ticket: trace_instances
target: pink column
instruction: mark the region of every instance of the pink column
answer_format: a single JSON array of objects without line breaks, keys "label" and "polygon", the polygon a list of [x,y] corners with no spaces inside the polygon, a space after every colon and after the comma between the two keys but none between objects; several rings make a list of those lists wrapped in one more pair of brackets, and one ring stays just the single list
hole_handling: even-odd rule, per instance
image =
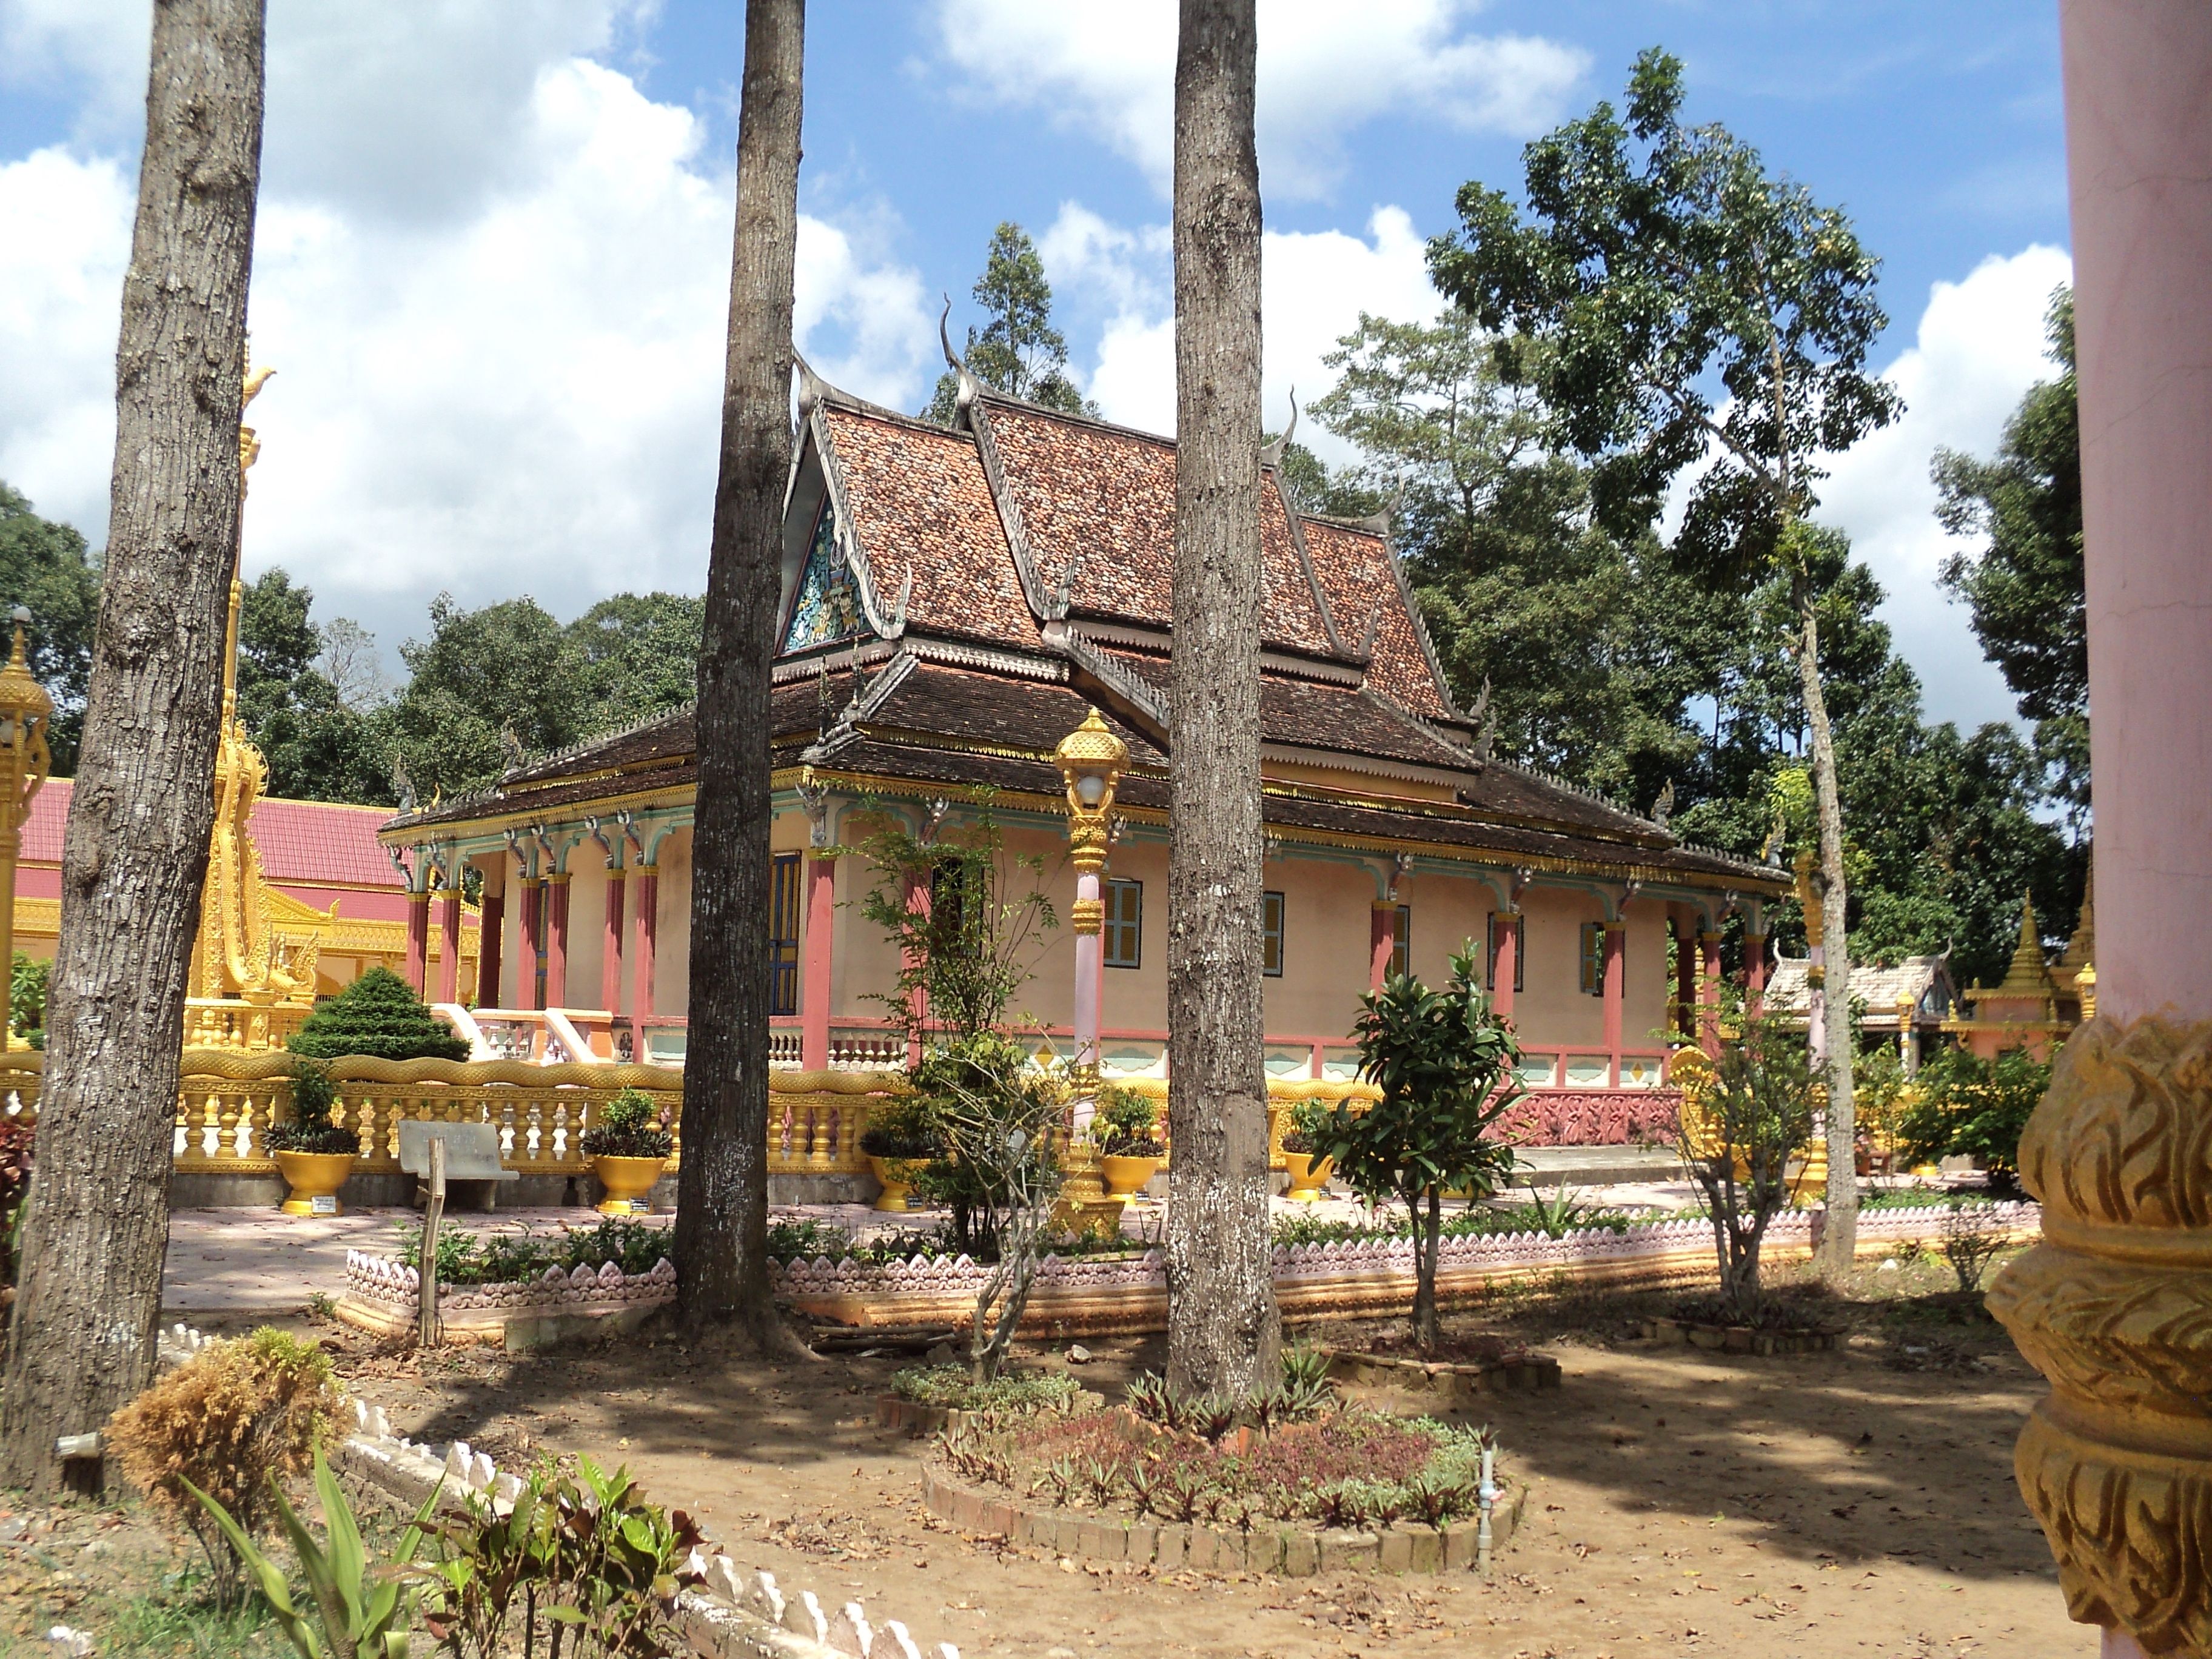
[{"label": "pink column", "polygon": [[1722,966],[1720,934],[1702,931],[1698,933],[1698,980],[1696,990],[1698,1043],[1708,1054],[1717,1058],[1719,1052],[1719,995]]},{"label": "pink column", "polygon": [[637,871],[638,890],[635,909],[635,957],[633,975],[632,1017],[641,1019],[656,1012],[654,975],[658,914],[658,868],[654,864],[641,865]]},{"label": "pink column", "polygon": [[1673,921],[1675,967],[1674,1009],[1672,1020],[1677,1034],[1686,1041],[1692,1038],[1696,1030],[1694,1011],[1698,999],[1697,988],[1698,960],[1688,921],[1679,914]]},{"label": "pink column", "polygon": [[810,850],[807,860],[808,884],[805,929],[801,1012],[802,1069],[824,1071],[830,1066],[830,1026],[833,979],[835,857]]},{"label": "pink column", "polygon": [[1500,1017],[1510,1017],[1514,1008],[1515,987],[1518,975],[1517,962],[1523,919],[1517,911],[1501,915],[1492,1005]]},{"label": "pink column", "polygon": [[568,932],[569,874],[562,871],[548,875],[546,891],[548,915],[544,1007],[567,1006],[566,962]]},{"label": "pink column", "polygon": [[602,967],[600,1006],[615,1015],[620,1013],[625,873],[620,868],[610,868],[607,873],[602,945]]},{"label": "pink column", "polygon": [[486,891],[483,896],[480,916],[479,973],[476,1006],[484,1008],[498,1007],[501,993],[504,917],[504,893]]},{"label": "pink column", "polygon": [[1765,933],[1746,931],[1744,942],[1747,1006],[1754,1015],[1761,1010],[1768,969],[1768,938]]},{"label": "pink column", "polygon": [[2183,1019],[2212,1018],[2212,10],[2193,0],[2065,0],[2061,6],[2072,206],[2095,824],[2098,1014],[2122,1022],[2169,1007]]},{"label": "pink column", "polygon": [[441,969],[439,977],[439,1001],[450,1004],[459,1000],[459,966],[462,911],[461,896],[458,889],[449,888],[442,895],[440,921]]},{"label": "pink column", "polygon": [[[928,882],[910,877],[905,878],[905,905],[908,914],[925,917],[931,914],[932,898]],[[917,986],[912,993],[909,1004],[913,1023],[917,1030],[927,1016],[927,992]],[[921,1058],[921,1043],[916,1036],[910,1037],[907,1046],[906,1060],[909,1067],[918,1064]],[[912,967],[913,959],[910,954],[902,953],[902,967]],[[1082,977],[1079,969],[1079,984]]]},{"label": "pink column", "polygon": [[543,902],[544,890],[542,880],[531,875],[520,879],[520,959],[518,963],[518,1000],[525,1009],[544,1008],[544,966],[543,936]]},{"label": "pink column", "polygon": [[1609,1086],[1617,1088],[1620,1085],[1625,993],[1625,923],[1607,922],[1604,927],[1602,966],[1603,976],[1604,1042],[1609,1061]]},{"label": "pink column", "polygon": [[409,891],[407,920],[405,979],[419,996],[426,989],[427,957],[428,933],[429,895],[427,891]]},{"label": "pink column", "polygon": [[1393,903],[1376,902],[1370,909],[1370,990],[1381,990],[1387,981],[1395,951],[1396,906]]},{"label": "pink column", "polygon": [[1103,938],[1096,913],[1101,902],[1100,879],[1096,871],[1079,873],[1073,917],[1074,938],[1073,1065],[1079,1066],[1096,1066],[1098,1061],[1101,994],[1103,988]]}]

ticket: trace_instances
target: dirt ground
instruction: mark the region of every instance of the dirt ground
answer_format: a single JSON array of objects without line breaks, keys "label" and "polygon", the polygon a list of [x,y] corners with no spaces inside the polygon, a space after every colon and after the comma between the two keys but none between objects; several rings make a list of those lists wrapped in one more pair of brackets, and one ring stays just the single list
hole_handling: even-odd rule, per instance
[{"label": "dirt ground", "polygon": [[[1445,1651],[1532,1659],[1644,1659],[1666,1654],[2089,1656],[2096,1633],[2066,1621],[2049,1555],[2010,1479],[2011,1443],[2041,1383],[1977,1308],[1941,1293],[1948,1272],[1940,1261],[1867,1273],[1838,1312],[1850,1336],[1836,1353],[1760,1359],[1653,1346],[1635,1334],[1657,1296],[1527,1293],[1454,1316],[1455,1327],[1523,1339],[1560,1357],[1565,1381],[1557,1394],[1498,1395],[1493,1412],[1510,1468],[1531,1485],[1527,1521],[1491,1578],[1332,1576],[1297,1580],[1093,1567],[957,1534],[920,1507],[917,1474],[922,1446],[874,1427],[873,1400],[902,1360],[879,1358],[777,1365],[726,1361],[665,1337],[549,1354],[389,1352],[326,1325],[344,1375],[404,1432],[433,1443],[462,1437],[513,1468],[538,1451],[579,1451],[631,1466],[658,1499],[693,1510],[733,1556],[823,1597],[860,1596],[877,1619],[901,1618],[921,1640],[953,1640],[967,1656],[1339,1656]],[[1082,1382],[1108,1392],[1162,1355],[1157,1340],[1093,1340]],[[1066,1364],[1062,1352],[1036,1350],[1030,1364]]]}]

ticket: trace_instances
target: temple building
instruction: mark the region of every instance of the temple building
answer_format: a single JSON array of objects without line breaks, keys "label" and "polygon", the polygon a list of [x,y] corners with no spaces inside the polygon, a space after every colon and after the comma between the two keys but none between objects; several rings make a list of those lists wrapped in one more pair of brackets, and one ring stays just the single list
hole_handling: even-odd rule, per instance
[{"label": "temple building", "polygon": [[[1071,794],[1054,750],[1094,710],[1127,750],[1097,904],[1045,938],[1016,1005],[1029,1033],[1068,1054],[1076,1032],[1078,930],[1096,933],[1097,1060],[1108,1075],[1165,1074],[1170,632],[1176,448],[1167,439],[1005,398],[965,378],[950,429],[866,404],[804,374],[787,504],[774,710],[773,1023],[776,1062],[815,1070],[899,1062],[901,1042],[879,1002],[898,971],[896,951],[860,911],[875,872],[852,848],[870,813],[895,813],[923,835],[988,807],[1012,850],[1044,855],[1057,914],[1070,918],[1078,877],[1067,857]],[[1395,967],[1437,981],[1464,940],[1522,1038],[1528,1083],[1586,1115],[1625,1109],[1662,1084],[1670,1036],[1694,1018],[1698,965],[1717,975],[1723,919],[1741,913],[1756,980],[1765,959],[1762,910],[1787,884],[1775,870],[1680,842],[1664,824],[1495,757],[1482,711],[1455,708],[1380,520],[1349,522],[1298,511],[1282,477],[1278,445],[1263,473],[1262,732],[1266,1065],[1280,1079],[1349,1078],[1358,998]],[[392,819],[380,837],[410,872],[416,980],[492,1053],[679,1058],[683,1051],[696,756],[692,714],[683,710],[510,769],[492,788]],[[481,872],[486,939],[475,985],[459,980],[455,951],[431,971],[432,885],[453,895]],[[434,925],[450,938],[460,907],[448,896]]]}]

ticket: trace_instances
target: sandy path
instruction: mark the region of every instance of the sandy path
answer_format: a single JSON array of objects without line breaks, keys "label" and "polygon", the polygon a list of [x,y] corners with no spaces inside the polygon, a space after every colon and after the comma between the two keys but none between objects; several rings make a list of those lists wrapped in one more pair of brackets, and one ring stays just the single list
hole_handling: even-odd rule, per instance
[{"label": "sandy path", "polygon": [[[465,1437],[508,1464],[548,1447],[628,1462],[659,1499],[694,1509],[736,1557],[830,1597],[849,1595],[969,1655],[1288,1656],[1440,1652],[1586,1659],[1667,1654],[2090,1656],[2095,1633],[2066,1621],[2048,1553],[2011,1485],[2010,1444],[2041,1384],[1990,1325],[1899,1324],[1895,1305],[1862,1306],[1844,1351],[1783,1359],[1726,1358],[1622,1340],[1637,1304],[1569,1307],[1564,1322],[1611,1339],[1559,1341],[1560,1308],[1498,1309],[1487,1324],[1547,1340],[1567,1370],[1558,1394],[1499,1396],[1494,1414],[1514,1469],[1532,1483],[1527,1523],[1492,1577],[1261,1579],[1091,1569],[955,1534],[918,1506],[918,1446],[875,1429],[872,1402],[894,1362],[835,1360],[802,1367],[725,1363],[668,1341],[512,1359],[493,1352],[380,1356],[349,1337],[344,1368],[406,1432],[430,1441]],[[1083,1380],[1111,1391],[1155,1349],[1102,1344]]]}]

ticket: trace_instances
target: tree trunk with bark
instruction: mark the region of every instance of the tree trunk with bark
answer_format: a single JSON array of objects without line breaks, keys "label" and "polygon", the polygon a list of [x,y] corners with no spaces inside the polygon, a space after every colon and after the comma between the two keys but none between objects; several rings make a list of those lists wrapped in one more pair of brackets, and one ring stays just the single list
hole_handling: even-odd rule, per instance
[{"label": "tree trunk with bark", "polygon": [[1843,860],[1843,834],[1832,736],[1820,682],[1817,617],[1809,585],[1801,573],[1796,596],[1801,630],[1797,653],[1802,690],[1810,730],[1822,900],[1825,994],[1822,998],[1828,1099],[1826,1115],[1826,1212],[1816,1265],[1823,1281],[1837,1283],[1855,1262],[1858,1192],[1856,1185],[1852,1040],[1850,1022],[1850,958],[1846,923],[1848,896]]},{"label": "tree trunk with bark", "polygon": [[699,670],[689,1025],[675,1242],[682,1320],[692,1328],[735,1321],[762,1345],[790,1346],[772,1302],[767,1266],[770,856],[770,676],[782,541],[781,507],[791,453],[790,383],[802,95],[805,0],[749,0],[737,166],[736,212],[720,454]]},{"label": "tree trunk with bark", "polygon": [[1255,0],[1182,0],[1175,97],[1174,236],[1178,443],[1173,602],[1169,987],[1170,1060],[1169,1385],[1178,1393],[1241,1395],[1273,1386],[1279,1376],[1279,1324],[1272,1282],[1261,986],[1262,830],[1259,772],[1259,680],[1262,592],[1260,534],[1261,210],[1255,134]]},{"label": "tree trunk with bark", "polygon": [[50,1493],[60,1482],[58,1437],[92,1432],[153,1378],[189,953],[196,932],[209,848],[228,592],[238,545],[246,322],[263,122],[264,42],[263,0],[158,0],[153,9],[148,119],[132,250],[123,295],[110,527],[78,774],[64,831],[59,935],[47,1016],[48,1045],[0,1424],[0,1483]]}]

